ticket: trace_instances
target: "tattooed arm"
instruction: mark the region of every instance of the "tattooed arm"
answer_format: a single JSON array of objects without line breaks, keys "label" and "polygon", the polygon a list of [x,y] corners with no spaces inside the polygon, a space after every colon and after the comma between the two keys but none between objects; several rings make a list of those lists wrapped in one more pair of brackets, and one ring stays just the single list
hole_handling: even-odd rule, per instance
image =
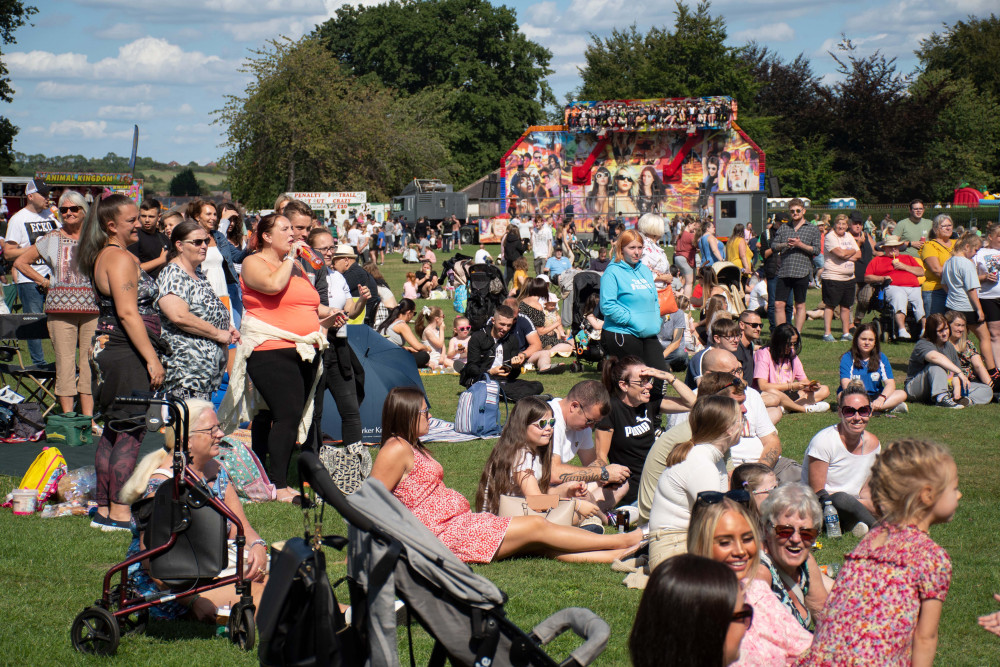
[{"label": "tattooed arm", "polygon": [[763,449],[760,457],[759,462],[773,469],[777,463],[782,451],[782,446],[777,431],[760,438],[763,445]]}]

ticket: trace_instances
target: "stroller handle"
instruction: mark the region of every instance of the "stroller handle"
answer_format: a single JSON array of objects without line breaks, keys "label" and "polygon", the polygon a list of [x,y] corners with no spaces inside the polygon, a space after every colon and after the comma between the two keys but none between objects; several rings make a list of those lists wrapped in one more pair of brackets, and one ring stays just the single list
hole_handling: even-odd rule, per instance
[{"label": "stroller handle", "polygon": [[532,634],[544,646],[569,629],[586,641],[575,650],[561,663],[560,667],[585,666],[590,664],[605,651],[610,634],[610,628],[606,622],[589,609],[576,607],[559,610],[533,628]]}]

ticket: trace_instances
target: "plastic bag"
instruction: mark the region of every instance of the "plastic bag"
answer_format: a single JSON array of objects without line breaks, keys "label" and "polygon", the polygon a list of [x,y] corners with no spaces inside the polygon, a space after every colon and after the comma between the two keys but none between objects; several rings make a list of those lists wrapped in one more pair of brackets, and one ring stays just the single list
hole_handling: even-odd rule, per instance
[{"label": "plastic bag", "polygon": [[85,506],[89,500],[93,499],[96,482],[96,471],[94,466],[86,466],[72,471],[62,477],[59,481],[57,487],[57,498],[62,502]]}]

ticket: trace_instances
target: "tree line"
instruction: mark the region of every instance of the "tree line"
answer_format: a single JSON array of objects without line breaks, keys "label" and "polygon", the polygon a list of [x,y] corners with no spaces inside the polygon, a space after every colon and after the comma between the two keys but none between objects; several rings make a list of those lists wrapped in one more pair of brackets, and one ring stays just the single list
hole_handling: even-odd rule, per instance
[{"label": "tree line", "polygon": [[[243,67],[252,80],[242,95],[229,96],[215,119],[226,129],[225,159],[234,196],[251,206],[265,206],[284,190],[367,190],[374,201],[389,199],[414,177],[439,177],[462,187],[495,169],[505,151],[529,125],[561,121],[561,111],[547,82],[552,53],[520,32],[514,11],[482,0],[395,0],[374,6],[342,6],[333,17],[301,40],[275,39],[253,54]],[[644,34],[634,26],[614,30],[606,39],[592,35],[580,73],[583,85],[570,97],[584,100],[730,95],[739,102],[739,123],[766,153],[769,169],[787,192],[820,200],[830,196],[853,196],[866,203],[946,199],[963,183],[992,190],[1000,176],[1000,74],[996,65],[1000,56],[1000,18],[967,18],[924,40],[916,51],[920,63],[916,72],[900,72],[895,60],[880,53],[862,55],[846,36],[831,54],[839,74],[831,84],[819,80],[805,55],[787,61],[763,44],[727,45],[727,24],[705,1],[692,8],[678,2],[673,26],[654,27]]]}]

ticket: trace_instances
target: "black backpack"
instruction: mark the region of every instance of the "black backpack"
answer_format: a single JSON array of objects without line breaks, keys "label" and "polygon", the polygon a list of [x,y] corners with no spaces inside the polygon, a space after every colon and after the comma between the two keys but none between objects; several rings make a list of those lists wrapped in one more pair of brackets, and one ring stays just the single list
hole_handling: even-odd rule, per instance
[{"label": "black backpack", "polygon": [[[269,578],[262,595],[257,620],[260,641],[258,655],[261,666],[346,667],[361,664],[364,654],[356,631],[346,623],[327,575],[324,552],[320,549],[314,550],[308,541],[300,537],[292,537],[280,551],[272,549]],[[322,544],[342,550],[348,540],[338,536],[322,537]]]}]

